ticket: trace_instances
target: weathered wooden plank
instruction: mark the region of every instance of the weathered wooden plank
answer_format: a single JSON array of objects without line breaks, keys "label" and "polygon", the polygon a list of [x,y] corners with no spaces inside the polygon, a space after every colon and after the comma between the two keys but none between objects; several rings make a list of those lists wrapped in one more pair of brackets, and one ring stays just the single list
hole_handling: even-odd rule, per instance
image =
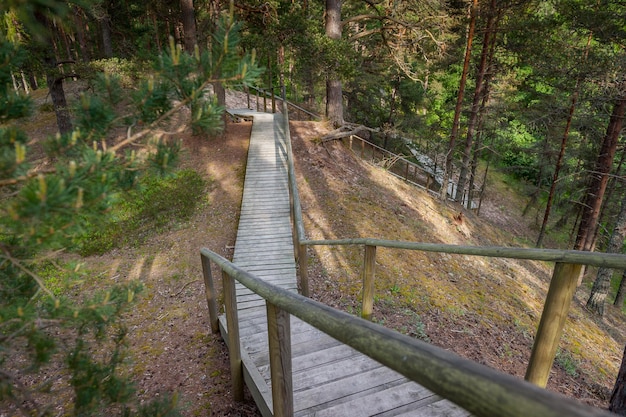
[{"label": "weathered wooden plank", "polygon": [[251,238],[257,238],[263,236],[270,238],[277,236],[282,236],[290,232],[289,225],[285,224],[283,225],[279,224],[272,227],[262,226],[247,226],[245,231],[238,233],[237,237],[242,239],[247,240]]},{"label": "weathered wooden plank", "polygon": [[[243,192],[243,196],[255,199],[258,198],[262,201],[267,199],[268,195],[284,196],[289,194],[288,185],[286,182],[280,182],[269,177],[265,178],[262,178],[261,181],[254,183],[244,184],[244,187],[250,187]],[[257,202],[254,200],[250,200],[246,201],[242,201],[242,203],[253,204]],[[281,201],[277,201],[279,204]]]},{"label": "weathered wooden plank", "polygon": [[[321,356],[322,358],[326,356],[328,350],[333,348],[340,347],[344,348],[347,347],[334,339],[327,337],[324,333],[312,328],[311,332],[308,333],[309,339],[297,341],[299,342],[292,341],[292,358],[295,366],[294,371],[301,370],[300,367],[308,361],[307,357],[317,354]],[[266,357],[258,356],[254,358],[255,364],[259,367],[264,366],[268,364],[268,360]],[[296,318],[292,318],[293,322],[295,322]],[[318,363],[323,363],[321,359]]]},{"label": "weathered wooden plank", "polygon": [[[306,356],[299,355],[298,350],[306,343],[311,345],[310,341],[304,341],[292,345],[292,359],[294,392],[313,387],[331,381],[356,375],[362,372],[382,367],[383,366],[353,350],[350,355],[340,354],[338,358],[336,350],[333,355],[333,349],[324,350],[320,351],[320,363],[315,367],[311,367],[309,363],[303,364],[301,359]],[[268,365],[268,358],[265,352],[258,353],[249,353],[262,376],[269,382],[270,377],[270,371]],[[308,332],[296,333],[298,339],[312,335]],[[329,353],[330,358],[324,358],[324,353]]]},{"label": "weathered wooden plank", "polygon": [[[285,204],[277,204],[270,201],[262,202],[247,209],[247,213],[241,213],[238,226],[246,228],[255,224],[262,225],[275,225],[290,224],[290,219],[289,206]],[[284,198],[282,197],[274,197],[277,198]]]},{"label": "weathered wooden plank", "polygon": [[[250,299],[252,298],[239,298],[242,297],[246,297],[254,295],[256,296],[257,295],[253,292],[244,287],[244,288],[237,292],[237,300],[242,302]],[[277,285],[285,289],[290,290],[297,291],[297,286],[289,281],[287,281],[282,284]]]},{"label": "weathered wooden plank", "polygon": [[[296,272],[295,267],[287,264],[278,266],[270,265],[254,265],[246,266],[245,268],[247,271],[255,274],[262,278],[278,275],[282,273],[286,275],[289,273],[293,273],[294,278]],[[259,274],[264,271],[264,274]]]},{"label": "weathered wooden plank", "polygon": [[422,417],[465,417],[469,415],[467,411],[436,395],[433,395],[410,404],[382,413],[376,415],[376,417],[413,417],[417,416]]},{"label": "weathered wooden plank", "polygon": [[333,345],[325,349],[320,350],[316,349],[316,344],[310,344],[308,352],[301,354],[298,358],[297,364],[294,367],[294,372],[307,372],[323,365],[345,361],[347,359],[353,359],[357,361],[358,357],[368,358],[348,346],[341,344]]},{"label": "weathered wooden plank", "polygon": [[237,252],[237,258],[252,256],[257,256],[261,257],[278,253],[285,254],[289,254],[292,258],[294,257],[293,248],[289,246],[289,242],[279,241],[274,242],[268,242],[267,245],[258,243],[253,243],[251,242],[245,245],[240,245],[236,246]]},{"label": "weathered wooden plank", "polygon": [[[258,355],[267,355],[267,333],[259,333],[245,337],[242,341],[242,348],[246,350],[252,359],[255,361]],[[298,328],[292,329],[292,344],[297,344],[312,340],[311,328],[302,327]]]},{"label": "weathered wooden plank", "polygon": [[[301,321],[296,319],[291,327],[291,335],[296,343],[302,343],[306,341],[310,342],[315,339],[315,334],[311,333],[312,327]],[[241,337],[249,342],[258,342],[263,343],[267,338],[267,332],[262,329],[267,329],[267,324],[257,322],[255,325],[254,322],[245,336]]]},{"label": "weathered wooden plank", "polygon": [[267,241],[267,248],[263,248],[266,244],[261,237],[248,236],[235,246],[235,253],[233,257],[248,256],[258,253],[253,249],[256,247],[263,252],[270,251],[277,251],[286,252],[290,249],[289,245],[292,238],[286,236],[278,238],[274,238]]},{"label": "weathered wooden plank", "polygon": [[[250,204],[243,212],[240,212],[240,220],[259,219],[267,220],[272,219],[284,219],[285,215],[289,215],[289,204],[278,204],[274,202],[270,205],[268,203],[266,207],[259,207],[258,205],[254,205]],[[281,198],[284,196],[280,196]]]},{"label": "weathered wooden plank", "polygon": [[[354,399],[354,397],[363,397],[363,393],[370,393],[369,390],[376,390],[381,386],[386,387],[399,381],[405,381],[404,377],[385,367],[381,367],[345,378],[337,380],[328,381],[324,384],[294,392],[294,397],[295,409],[298,411],[328,403],[341,402],[352,397],[351,402],[364,402],[365,398]],[[345,408],[351,410],[351,415],[369,415],[364,413],[354,413],[354,408]],[[415,390],[419,389],[424,392],[426,390],[417,384],[411,384],[415,386]],[[330,415],[338,416],[340,415],[349,415],[345,413],[335,413]],[[378,411],[384,411],[384,407],[382,409]]]},{"label": "weathered wooden plank", "polygon": [[238,260],[237,265],[245,269],[252,271],[252,267],[257,270],[264,269],[262,270],[273,269],[289,269],[293,266],[295,271],[294,261],[292,256],[291,258],[278,255],[280,256],[268,256],[268,259],[273,263],[270,265],[263,265],[259,259],[254,259]]},{"label": "weathered wooden plank", "polygon": [[294,373],[293,377],[294,383],[294,391],[301,391],[313,387],[328,383],[328,381],[340,380],[374,370],[382,367],[382,365],[360,354],[351,356],[314,367],[307,366],[306,372],[301,372],[300,366],[296,366],[296,359],[294,359]]},{"label": "weathered wooden plank", "polygon": [[[264,278],[267,281],[284,288],[294,285],[293,281],[293,277],[290,271],[288,271],[285,273],[271,273],[271,270],[270,273],[262,274],[257,274],[260,278]],[[245,292],[252,292],[244,286],[242,285],[237,289]]]}]

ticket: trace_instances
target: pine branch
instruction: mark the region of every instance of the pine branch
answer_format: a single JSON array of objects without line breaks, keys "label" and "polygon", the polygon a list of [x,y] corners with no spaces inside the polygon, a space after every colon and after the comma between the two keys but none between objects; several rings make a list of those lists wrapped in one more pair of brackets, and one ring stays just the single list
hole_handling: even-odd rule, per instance
[{"label": "pine branch", "polygon": [[57,172],[56,168],[48,168],[50,169],[38,170],[34,170],[24,175],[13,178],[5,179],[0,181],[0,187],[2,187],[19,184],[29,180],[41,174],[52,174]]},{"label": "pine branch", "polygon": [[48,295],[54,299],[56,299],[55,295],[46,287],[42,279],[38,275],[31,271],[27,268],[18,260],[13,257],[6,247],[2,246],[2,250],[4,258],[10,262],[24,273],[28,275],[37,282],[38,286],[42,290]]}]

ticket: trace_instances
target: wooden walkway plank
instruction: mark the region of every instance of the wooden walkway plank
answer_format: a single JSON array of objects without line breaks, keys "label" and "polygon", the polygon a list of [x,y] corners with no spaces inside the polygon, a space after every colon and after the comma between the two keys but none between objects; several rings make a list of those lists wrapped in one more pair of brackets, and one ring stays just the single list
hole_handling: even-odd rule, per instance
[{"label": "wooden walkway plank", "polygon": [[[440,416],[463,417],[470,414],[438,397],[416,383],[410,382],[394,371],[363,355],[295,317],[291,317],[290,323],[293,390],[295,416],[349,416],[419,416],[436,417]],[[290,217],[286,146],[282,123],[282,116],[252,112],[253,122],[239,223],[233,258],[233,262],[247,271],[266,281],[292,291],[297,291],[296,268]],[[269,365],[268,332],[266,301],[237,282],[235,286],[238,313],[241,354],[244,371],[244,379],[264,417],[272,416],[271,371]],[[220,328],[226,340],[225,317],[220,317]]]}]

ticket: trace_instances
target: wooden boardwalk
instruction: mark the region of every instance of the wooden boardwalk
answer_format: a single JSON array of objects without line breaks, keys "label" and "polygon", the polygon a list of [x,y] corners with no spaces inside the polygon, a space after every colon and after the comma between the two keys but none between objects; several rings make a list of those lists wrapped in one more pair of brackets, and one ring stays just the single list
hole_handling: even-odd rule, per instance
[{"label": "wooden boardwalk", "polygon": [[[291,322],[294,416],[338,417],[343,416],[468,416],[467,412],[365,356],[293,316]],[[282,127],[282,114],[254,113],[241,211],[233,262],[258,277],[289,290],[297,291],[296,270],[290,221],[288,179],[286,160],[285,136]],[[244,379],[263,416],[272,416],[272,405],[265,301],[237,282],[237,297]],[[220,317],[220,326],[222,334],[227,341],[225,319]]]}]

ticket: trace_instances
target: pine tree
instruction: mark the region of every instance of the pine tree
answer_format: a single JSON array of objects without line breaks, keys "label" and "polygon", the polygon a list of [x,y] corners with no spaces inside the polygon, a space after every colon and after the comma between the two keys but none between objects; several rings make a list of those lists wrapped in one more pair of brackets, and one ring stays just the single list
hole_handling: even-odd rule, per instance
[{"label": "pine tree", "polygon": [[[238,47],[239,38],[232,14],[223,19],[214,36],[218,45],[210,51],[186,53],[172,41],[168,53],[159,58],[149,76],[139,81],[129,98],[115,74],[99,73],[93,83],[93,94],[82,94],[74,111],[73,130],[49,139],[44,146],[50,168],[42,169],[29,164],[28,137],[10,121],[30,115],[33,107],[28,97],[18,95],[10,86],[10,73],[26,56],[24,50],[0,34],[0,191],[0,375],[0,411],[15,415],[47,415],[55,407],[63,407],[66,415],[87,416],[102,413],[124,416],[176,416],[175,395],[156,402],[140,405],[135,400],[132,382],[119,371],[126,358],[126,331],[123,316],[141,288],[137,282],[116,286],[81,299],[54,291],[37,271],[52,251],[69,247],[88,225],[110,209],[118,194],[134,184],[137,176],[150,170],[165,171],[176,161],[177,143],[157,143],[147,158],[141,159],[125,148],[131,143],[148,145],[151,132],[183,107],[191,109],[190,123],[196,133],[213,133],[221,129],[223,108],[218,106],[206,87],[217,80],[227,85],[252,83],[260,73],[253,56],[242,56]],[[37,20],[21,14],[25,31],[36,29]],[[128,136],[116,139],[111,132],[122,125],[127,127]],[[62,18],[63,8],[52,10],[45,11],[56,18]],[[132,135],[132,126],[144,127]],[[222,74],[219,80],[213,79],[213,74]],[[40,5],[33,2],[31,12]]]}]

